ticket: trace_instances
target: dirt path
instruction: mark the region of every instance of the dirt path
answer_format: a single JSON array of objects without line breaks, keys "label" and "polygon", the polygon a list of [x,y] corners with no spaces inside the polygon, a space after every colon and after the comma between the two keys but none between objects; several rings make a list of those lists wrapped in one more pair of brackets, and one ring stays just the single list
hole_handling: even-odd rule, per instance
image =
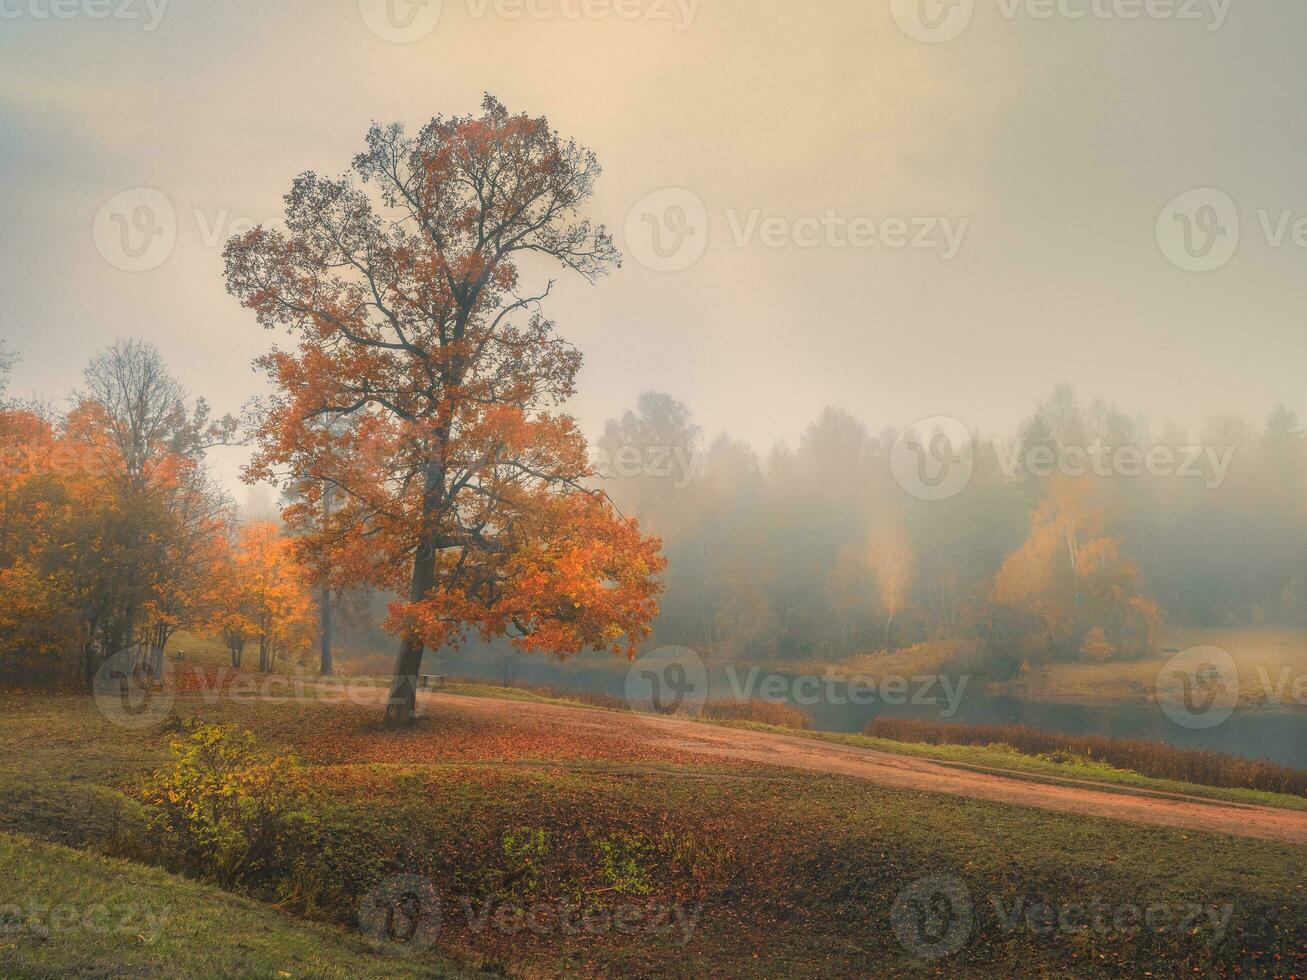
[{"label": "dirt path", "polygon": [[1307,813],[1067,780],[1048,781],[1042,776],[980,770],[942,762],[805,738],[737,729],[679,719],[539,703],[435,693],[423,695],[427,708],[438,708],[443,703],[502,722],[520,721],[582,727],[641,739],[653,747],[692,752],[705,756],[853,777],[884,786],[954,794],[960,796],[1145,823],[1307,845]]}]

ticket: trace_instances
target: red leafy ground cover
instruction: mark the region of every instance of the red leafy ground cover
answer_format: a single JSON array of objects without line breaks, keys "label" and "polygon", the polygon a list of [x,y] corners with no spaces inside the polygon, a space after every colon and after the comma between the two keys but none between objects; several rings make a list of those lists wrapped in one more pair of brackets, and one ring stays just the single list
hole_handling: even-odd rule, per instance
[{"label": "red leafy ground cover", "polygon": [[296,735],[296,750],[308,761],[327,764],[369,762],[408,764],[465,761],[514,761],[603,762],[651,765],[711,766],[716,769],[750,767],[711,756],[651,744],[635,734],[615,734],[612,729],[580,723],[563,725],[525,713],[510,720],[485,717],[486,713],[443,702],[411,731],[398,733],[383,729],[375,712],[365,707],[319,712],[315,731],[310,735]]}]

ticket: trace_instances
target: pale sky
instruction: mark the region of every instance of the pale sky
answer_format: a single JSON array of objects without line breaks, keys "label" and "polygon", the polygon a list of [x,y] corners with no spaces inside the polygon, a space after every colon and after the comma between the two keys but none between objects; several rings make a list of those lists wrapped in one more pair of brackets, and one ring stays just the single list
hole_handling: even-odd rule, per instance
[{"label": "pale sky", "polygon": [[[113,0],[50,0],[0,0],[0,336],[23,357],[12,384],[16,394],[65,395],[93,351],[124,335],[151,339],[189,390],[230,412],[261,389],[249,362],[273,340],[223,290],[220,251],[225,237],[252,222],[274,220],[295,173],[344,171],[373,119],[419,126],[433,115],[475,112],[485,90],[595,149],[605,170],[591,213],[610,226],[627,256],[622,269],[593,287],[564,278],[545,310],[587,359],[572,409],[592,435],[650,388],[685,400],[708,433],[726,430],[764,450],[777,438],[791,441],[828,403],[848,409],[875,430],[946,414],[987,432],[1011,430],[1058,379],[1152,416],[1189,422],[1226,409],[1261,419],[1279,401],[1307,415],[1307,224],[1295,237],[1293,221],[1307,217],[1307,4],[1294,0],[1152,0],[1138,19],[1134,0],[977,0],[972,22],[953,39],[923,44],[904,29],[918,2],[934,15],[936,0],[453,0],[417,8],[387,0],[306,3]],[[105,202],[141,186],[161,193],[175,213],[176,244],[147,271],[124,271],[104,256],[92,228]],[[1167,202],[1196,187],[1224,191],[1239,216],[1239,245],[1210,272],[1183,271],[1159,244],[1157,226],[1177,230]],[[652,193],[653,208],[686,200],[703,202],[707,248],[690,266],[661,272],[647,242],[625,241],[631,208]],[[933,244],[951,227],[957,251],[890,246],[898,218]],[[392,44],[376,34],[410,17],[420,39]],[[872,219],[875,244],[848,242],[851,220]],[[231,483],[237,453],[214,460]],[[136,19],[94,16],[122,6]]]}]

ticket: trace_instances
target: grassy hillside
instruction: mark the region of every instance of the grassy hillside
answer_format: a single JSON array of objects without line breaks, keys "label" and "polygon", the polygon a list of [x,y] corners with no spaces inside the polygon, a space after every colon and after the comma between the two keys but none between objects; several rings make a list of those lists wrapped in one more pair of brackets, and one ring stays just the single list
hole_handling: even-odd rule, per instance
[{"label": "grassy hillside", "polygon": [[[178,720],[222,721],[253,730],[268,750],[294,750],[304,761],[295,781],[312,829],[280,841],[292,874],[255,881],[245,890],[302,917],[356,929],[362,897],[402,875],[426,882],[440,902],[440,933],[419,963],[438,971],[446,961],[518,975],[617,974],[754,976],[921,975],[943,965],[952,975],[1155,972],[1255,975],[1303,966],[1307,857],[1303,849],[902,790],[662,750],[634,738],[596,738],[581,728],[550,726],[511,713],[444,705],[416,730],[396,736],[377,727],[377,709],[325,704],[237,703],[184,697],[175,704]],[[135,831],[141,811],[134,799],[144,773],[167,763],[169,730],[129,731],[108,723],[85,698],[6,696],[0,724],[0,830],[158,861]],[[938,962],[923,954],[918,940],[938,924],[913,890],[941,883],[965,898],[965,932],[957,949]],[[26,943],[8,950],[7,970],[40,974],[54,959],[117,954],[73,943],[66,952]],[[251,946],[250,970],[293,971],[252,940],[271,927],[241,917],[231,920],[229,943]],[[1102,907],[1125,916],[1123,926],[1079,927],[1074,910]],[[188,883],[150,870],[141,901]],[[1074,913],[1067,928],[1045,929],[1043,906]],[[1129,925],[1130,916],[1160,907],[1167,913],[1151,927]],[[342,940],[340,964],[367,952]],[[167,899],[183,922],[191,919],[189,902]],[[195,930],[213,920],[197,905]],[[152,958],[157,951],[143,943],[133,954]],[[268,909],[271,921],[294,925]]]},{"label": "grassy hillside", "polygon": [[357,935],[293,918],[268,906],[155,869],[47,843],[25,836],[0,833],[0,960],[0,975],[15,978],[75,977],[348,978],[454,977],[464,975],[436,962],[377,957]]}]

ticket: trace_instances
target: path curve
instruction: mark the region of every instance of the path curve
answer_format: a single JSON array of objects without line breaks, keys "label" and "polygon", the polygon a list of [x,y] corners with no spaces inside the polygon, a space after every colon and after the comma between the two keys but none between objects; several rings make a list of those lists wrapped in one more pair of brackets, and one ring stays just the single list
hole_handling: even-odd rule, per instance
[{"label": "path curve", "polygon": [[1158,825],[1307,845],[1307,812],[1214,800],[1027,774],[1009,774],[802,737],[727,727],[683,719],[527,701],[432,693],[422,695],[428,710],[443,703],[505,722],[530,718],[556,725],[577,725],[641,738],[652,746],[687,751],[712,757],[857,778],[882,786],[946,793],[972,798]]}]

